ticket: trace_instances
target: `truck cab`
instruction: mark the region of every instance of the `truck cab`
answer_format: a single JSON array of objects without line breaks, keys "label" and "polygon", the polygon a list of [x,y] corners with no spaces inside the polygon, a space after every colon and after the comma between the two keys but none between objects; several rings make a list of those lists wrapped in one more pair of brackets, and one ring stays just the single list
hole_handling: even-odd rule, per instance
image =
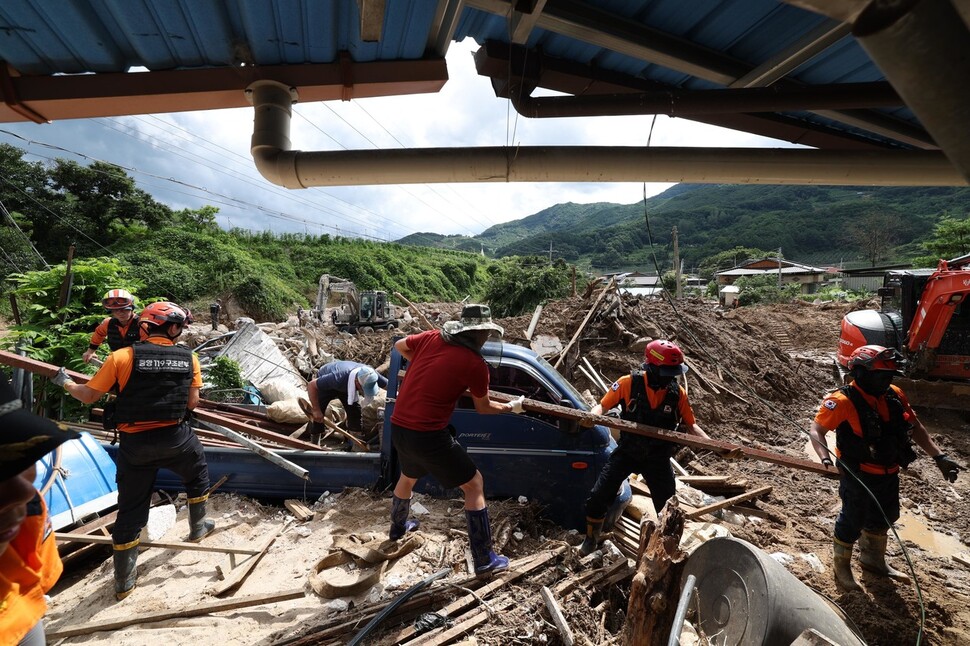
[{"label": "truck cab", "polygon": [[[540,502],[547,517],[566,528],[585,529],[585,501],[598,475],[616,444],[606,427],[581,428],[576,422],[527,411],[521,414],[481,415],[476,412],[470,395],[459,400],[451,420],[456,439],[468,452],[484,477],[486,496],[492,498],[517,498],[521,496]],[[489,367],[490,390],[581,410],[590,409],[575,388],[547,362],[530,349],[506,343],[488,342],[481,351]],[[408,367],[400,354],[392,350],[388,381],[383,441],[385,446],[391,446],[391,419],[400,382],[399,374]],[[612,525],[632,496],[629,486],[625,481],[608,515],[606,526]],[[462,494],[444,490],[431,476],[419,480],[416,490],[438,496]],[[392,463],[393,477],[398,477],[397,465]]]}]

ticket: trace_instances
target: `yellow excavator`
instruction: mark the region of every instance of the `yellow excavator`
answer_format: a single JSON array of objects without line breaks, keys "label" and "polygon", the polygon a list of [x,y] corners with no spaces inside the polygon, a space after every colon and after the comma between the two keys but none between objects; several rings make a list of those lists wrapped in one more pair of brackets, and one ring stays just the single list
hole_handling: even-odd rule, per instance
[{"label": "yellow excavator", "polygon": [[367,333],[376,330],[386,330],[400,327],[402,321],[397,315],[397,308],[389,302],[387,293],[383,291],[369,290],[360,292],[352,281],[323,273],[319,280],[316,304],[312,312],[316,320],[325,321],[329,309],[329,320],[338,330],[352,334],[359,332]]}]

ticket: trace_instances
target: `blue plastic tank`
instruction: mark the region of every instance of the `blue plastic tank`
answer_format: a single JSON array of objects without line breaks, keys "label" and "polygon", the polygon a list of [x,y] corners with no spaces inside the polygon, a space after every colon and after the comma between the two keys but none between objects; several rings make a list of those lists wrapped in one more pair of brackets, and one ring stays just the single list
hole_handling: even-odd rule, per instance
[{"label": "blue plastic tank", "polygon": [[37,474],[34,485],[43,495],[48,507],[54,529],[60,530],[101,514],[117,504],[116,465],[102,446],[87,433],[81,432],[81,438],[64,443],[54,452],[37,462]]}]

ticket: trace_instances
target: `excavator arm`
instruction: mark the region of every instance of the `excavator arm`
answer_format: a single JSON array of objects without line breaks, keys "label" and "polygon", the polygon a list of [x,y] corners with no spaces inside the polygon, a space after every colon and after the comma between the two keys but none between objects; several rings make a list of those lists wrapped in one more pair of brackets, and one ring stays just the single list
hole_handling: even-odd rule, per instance
[{"label": "excavator arm", "polygon": [[956,309],[970,294],[970,272],[967,265],[959,269],[951,269],[946,261],[941,260],[937,271],[927,281],[920,299],[919,305],[911,323],[906,343],[908,350],[913,354],[937,350]]}]

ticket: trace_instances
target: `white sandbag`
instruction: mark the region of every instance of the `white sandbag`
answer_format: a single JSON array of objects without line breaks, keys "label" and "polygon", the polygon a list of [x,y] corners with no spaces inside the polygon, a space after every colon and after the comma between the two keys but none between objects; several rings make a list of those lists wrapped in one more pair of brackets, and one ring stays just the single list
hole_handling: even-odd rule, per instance
[{"label": "white sandbag", "polygon": [[306,392],[300,389],[293,384],[289,380],[280,378],[271,378],[257,386],[264,402],[273,403],[306,396]]},{"label": "white sandbag", "polygon": [[300,424],[307,422],[307,416],[300,407],[297,398],[276,401],[266,408],[267,417],[271,420],[279,423]]}]

